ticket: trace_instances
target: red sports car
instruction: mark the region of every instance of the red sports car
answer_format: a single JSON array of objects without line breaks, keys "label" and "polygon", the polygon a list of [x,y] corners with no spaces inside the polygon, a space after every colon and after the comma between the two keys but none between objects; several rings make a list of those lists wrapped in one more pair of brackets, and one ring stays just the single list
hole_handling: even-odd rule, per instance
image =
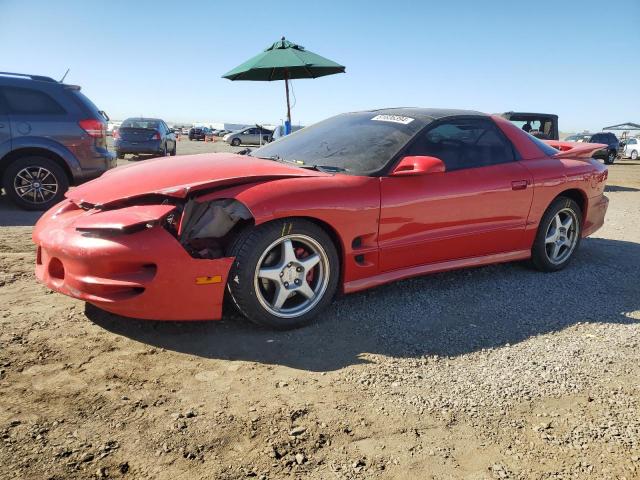
[{"label": "red sports car", "polygon": [[604,190],[608,170],[590,156],[603,145],[538,140],[501,118],[471,111],[407,108],[345,113],[328,119],[244,155],[222,153],[158,159],[109,171],[100,178],[69,191],[65,200],[46,213],[37,224],[32,237],[37,246],[36,276],[52,289],[124,316],[161,320],[221,319],[225,290],[243,315],[255,322],[277,328],[296,327],[310,320],[331,302],[337,289],[347,294],[400,279],[445,270],[527,259],[541,271],[556,271],[567,265],[583,238],[602,226],[608,203]]}]

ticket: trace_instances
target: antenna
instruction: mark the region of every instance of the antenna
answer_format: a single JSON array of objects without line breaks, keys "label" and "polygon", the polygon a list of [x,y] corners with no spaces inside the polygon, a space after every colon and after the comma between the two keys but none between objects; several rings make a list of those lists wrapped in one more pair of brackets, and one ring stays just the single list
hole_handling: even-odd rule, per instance
[{"label": "antenna", "polygon": [[70,70],[70,68],[68,68],[63,76],[60,81],[61,84],[65,79]]}]

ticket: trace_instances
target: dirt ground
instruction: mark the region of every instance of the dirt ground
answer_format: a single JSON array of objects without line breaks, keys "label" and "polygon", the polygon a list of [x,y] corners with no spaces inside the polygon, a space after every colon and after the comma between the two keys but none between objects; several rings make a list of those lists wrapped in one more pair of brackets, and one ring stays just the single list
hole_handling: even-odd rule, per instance
[{"label": "dirt ground", "polygon": [[[605,227],[583,242],[573,263],[565,271],[544,275],[517,263],[422,277],[339,298],[317,323],[295,332],[274,332],[257,328],[229,312],[222,321],[185,323],[138,321],[108,314],[64,296],[50,292],[33,279],[34,249],[29,236],[37,215],[21,212],[0,200],[0,478],[38,479],[111,478],[174,479],[307,478],[534,479],[561,478],[640,479],[640,162],[622,161],[611,167],[608,192],[611,202]],[[196,144],[179,143],[179,154],[222,148],[219,144]]]}]

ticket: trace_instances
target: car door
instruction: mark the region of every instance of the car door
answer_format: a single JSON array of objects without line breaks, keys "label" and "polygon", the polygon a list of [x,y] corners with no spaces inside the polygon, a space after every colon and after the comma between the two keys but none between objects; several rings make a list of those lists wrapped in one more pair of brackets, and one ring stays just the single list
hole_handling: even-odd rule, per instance
[{"label": "car door", "polygon": [[162,122],[162,126],[164,130],[167,141],[167,147],[168,151],[172,151],[175,149],[176,143],[175,134],[171,132],[171,129],[165,124],[167,123]]},{"label": "car door", "polygon": [[[606,139],[603,134],[595,134],[589,139],[589,143],[597,143],[608,144],[607,140]],[[595,158],[599,158],[604,159],[607,157],[607,148],[604,148],[593,153],[593,157]]]},{"label": "car door", "polygon": [[11,127],[7,109],[2,96],[2,94],[0,91],[0,159],[6,154],[11,151]]},{"label": "car door", "polygon": [[73,151],[77,142],[77,138],[70,138],[69,132],[78,130],[78,120],[76,112],[68,111],[69,105],[65,108],[54,98],[53,93],[46,91],[48,85],[42,85],[37,88],[29,88],[13,86],[6,86],[1,89],[7,109],[11,126],[12,141],[13,145],[25,144],[29,145],[34,137],[55,139]]},{"label": "car door", "polygon": [[250,128],[246,130],[245,131],[245,132],[242,139],[242,143],[247,144],[257,144],[259,141],[258,129],[256,128]]},{"label": "car door", "polygon": [[385,271],[458,259],[482,256],[526,249],[524,233],[533,196],[531,175],[523,164],[518,161],[513,146],[490,119],[482,117],[447,119],[428,127],[409,146],[403,155],[422,155],[438,157],[445,163],[446,172],[415,176],[389,176],[381,178],[381,208],[379,234],[380,268]]}]

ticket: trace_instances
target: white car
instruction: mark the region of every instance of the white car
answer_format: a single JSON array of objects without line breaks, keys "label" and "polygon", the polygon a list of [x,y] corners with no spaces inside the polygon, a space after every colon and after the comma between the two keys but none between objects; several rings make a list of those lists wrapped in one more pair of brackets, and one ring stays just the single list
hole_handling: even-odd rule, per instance
[{"label": "white car", "polygon": [[632,160],[636,160],[640,153],[640,138],[631,138],[626,141],[623,153],[623,157],[631,158]]}]

